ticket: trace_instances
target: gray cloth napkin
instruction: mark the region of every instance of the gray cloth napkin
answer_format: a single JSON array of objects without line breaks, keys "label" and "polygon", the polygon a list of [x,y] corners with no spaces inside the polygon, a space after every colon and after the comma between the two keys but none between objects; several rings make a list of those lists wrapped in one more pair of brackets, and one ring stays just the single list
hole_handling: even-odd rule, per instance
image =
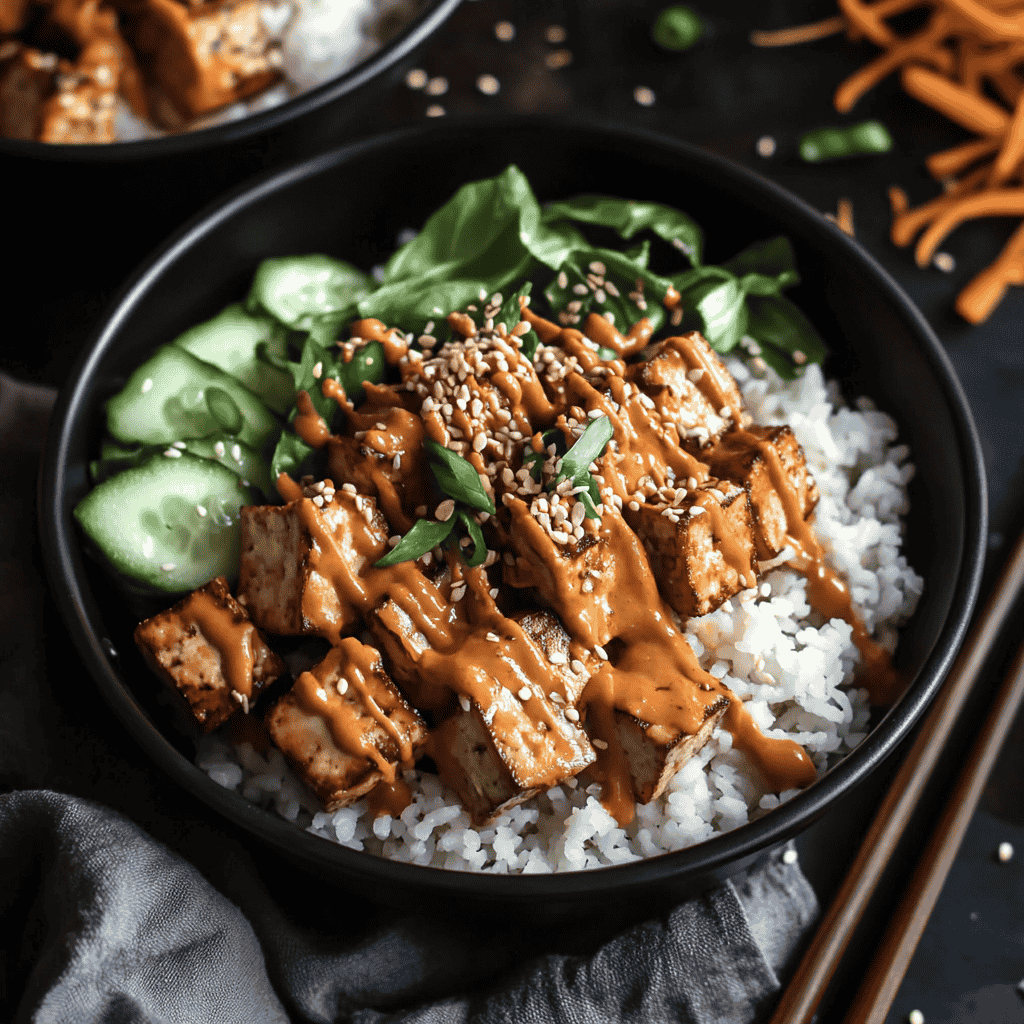
[{"label": "gray cloth napkin", "polygon": [[[486,928],[471,933],[419,914],[361,931],[358,921],[342,920],[334,935],[305,933],[292,926],[282,908],[260,891],[259,878],[239,880],[240,889],[257,895],[246,901],[248,918],[195,869],[119,814],[95,803],[44,790],[12,792],[0,798],[0,1016],[6,1002],[12,1020],[50,1024],[200,1022],[204,1024],[343,1021],[355,1024],[479,1024],[616,1021],[632,1024],[748,1024],[766,1016],[783,973],[818,910],[814,894],[796,864],[785,864],[778,849],[744,875],[607,940],[589,954],[533,956],[520,948],[516,959],[497,936],[489,949]],[[487,976],[486,961],[513,957],[517,966],[474,988],[472,980]]]}]

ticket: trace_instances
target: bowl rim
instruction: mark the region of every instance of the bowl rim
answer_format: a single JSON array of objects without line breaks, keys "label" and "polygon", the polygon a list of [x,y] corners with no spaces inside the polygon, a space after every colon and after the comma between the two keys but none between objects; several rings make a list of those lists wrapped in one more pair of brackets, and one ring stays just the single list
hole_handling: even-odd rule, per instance
[{"label": "bowl rim", "polygon": [[101,163],[111,161],[141,161],[206,150],[233,143],[238,144],[257,136],[277,129],[360,89],[379,75],[383,75],[415,50],[453,14],[462,0],[423,0],[423,6],[398,34],[346,72],[273,107],[229,122],[191,131],[172,133],[158,138],[99,144],[53,144],[30,140],[0,138],[0,154],[71,163]]},{"label": "bowl rim", "polygon": [[[463,117],[376,135],[252,178],[204,208],[144,261],[111,302],[57,397],[40,471],[38,517],[48,579],[74,643],[107,702],[148,756],[191,794],[293,859],[348,878],[491,902],[515,902],[526,898],[559,900],[649,887],[681,876],[720,877],[728,869],[793,836],[823,814],[838,791],[855,788],[901,743],[937,692],[962,645],[980,586],[987,543],[987,487],[980,441],[964,391],[941,343],[919,310],[872,255],[830,223],[808,203],[750,169],[684,141],[640,128],[608,124],[584,116],[511,115]],[[586,134],[589,140],[651,147],[686,166],[688,173],[740,190],[744,197],[755,194],[771,208],[781,207],[808,224],[807,241],[840,253],[868,278],[909,325],[949,405],[965,480],[965,520],[962,553],[947,617],[914,683],[858,747],[810,787],[760,819],[682,850],[619,865],[572,872],[513,876],[459,871],[396,862],[328,842],[222,788],[176,749],[144,712],[89,623],[90,595],[75,574],[75,554],[79,544],[66,499],[66,473],[72,425],[87,416],[92,406],[85,388],[127,316],[163,272],[198,239],[282,187],[308,179],[366,154],[468,131],[479,132],[484,125],[489,130],[533,129]]]}]

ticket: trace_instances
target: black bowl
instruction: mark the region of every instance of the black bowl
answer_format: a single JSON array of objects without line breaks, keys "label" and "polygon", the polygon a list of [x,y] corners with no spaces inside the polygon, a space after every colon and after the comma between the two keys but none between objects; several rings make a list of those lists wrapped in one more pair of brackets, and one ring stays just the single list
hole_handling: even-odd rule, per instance
[{"label": "black bowl", "polygon": [[[365,887],[385,899],[529,904],[531,913],[599,906],[656,892],[682,894],[734,873],[771,845],[792,837],[853,790],[899,743],[936,693],[962,640],[978,589],[985,547],[986,492],[979,444],[962,390],[938,341],[913,305],[869,255],[804,203],[755,174],[683,143],[635,131],[532,118],[440,124],[361,142],[251,183],[192,222],[137,274],[112,308],[61,396],[53,418],[41,479],[41,527],[50,578],[73,639],[114,712],[158,764],[197,797],[291,858],[342,885]],[[461,873],[394,863],[327,843],[221,788],[191,763],[191,749],[151,697],[158,686],[142,666],[129,637],[133,622],[116,590],[83,555],[70,510],[87,489],[87,464],[102,430],[101,404],[154,347],[243,294],[261,256],[324,250],[368,267],[381,260],[402,227],[417,226],[464,181],[500,172],[509,161],[520,164],[543,201],[590,190],[672,203],[692,213],[706,230],[708,260],[725,259],[752,241],[783,231],[794,244],[804,282],[793,294],[832,346],[827,373],[844,381],[850,397],[865,393],[896,418],[917,466],[905,552],[927,583],[918,610],[902,636],[897,665],[913,682],[858,749],[787,804],[756,821],[690,849],[632,864],[566,875],[510,877]]]},{"label": "black bowl", "polygon": [[[62,380],[82,340],[81,324],[93,320],[96,295],[111,296],[144,256],[207,203],[256,172],[339,145],[398,80],[430,38],[458,6],[460,0],[421,0],[417,15],[381,49],[348,72],[275,108],[226,124],[145,141],[104,145],[54,145],[0,138],[0,158],[5,189],[16,200],[8,204],[5,227],[8,237],[18,240],[17,255],[5,278],[10,294],[20,297],[11,310],[13,321],[0,344],[0,366],[16,375],[54,383]],[[37,343],[25,347],[22,337],[34,337]]]}]

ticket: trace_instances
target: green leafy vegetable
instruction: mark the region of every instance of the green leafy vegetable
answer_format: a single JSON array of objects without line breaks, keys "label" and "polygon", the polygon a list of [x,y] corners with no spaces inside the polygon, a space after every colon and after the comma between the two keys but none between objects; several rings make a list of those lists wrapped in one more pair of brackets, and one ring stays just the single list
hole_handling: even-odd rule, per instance
[{"label": "green leafy vegetable", "polygon": [[355,307],[357,303],[375,288],[371,277],[349,264],[325,255],[312,255],[264,260],[258,268],[245,306],[251,314],[266,312],[288,327],[308,331],[318,326],[322,331],[325,323],[338,326]]},{"label": "green leafy vegetable", "polygon": [[888,130],[881,122],[870,120],[858,124],[836,128],[823,128],[807,133],[801,138],[799,148],[801,158],[808,162],[819,162],[853,156],[889,152],[893,147],[893,140]]},{"label": "green leafy vegetable", "polygon": [[643,229],[648,229],[681,250],[695,267],[701,263],[702,235],[700,227],[686,214],[671,207],[656,203],[627,200],[597,195],[586,195],[566,201],[551,203],[545,208],[544,221],[547,226],[564,219],[611,227],[627,240]]},{"label": "green leafy vegetable", "polygon": [[704,33],[704,26],[699,16],[689,7],[682,5],[674,5],[661,10],[652,28],[652,37],[657,45],[669,51],[684,51],[697,43]]},{"label": "green leafy vegetable", "polygon": [[456,526],[458,519],[454,515],[445,522],[423,519],[419,519],[392,550],[375,563],[376,567],[381,568],[416,559],[446,540]]},{"label": "green leafy vegetable", "polygon": [[566,479],[570,479],[574,486],[580,486],[590,480],[590,466],[602,453],[615,432],[613,426],[606,414],[591,419],[583,433],[562,458],[560,471],[554,482],[554,486]]},{"label": "green leafy vegetable", "polygon": [[487,556],[487,548],[485,539],[480,525],[473,517],[462,509],[458,513],[458,520],[465,528],[468,536],[473,546],[473,554],[467,559],[465,555],[465,547],[459,546],[468,567],[475,567],[483,564]]},{"label": "green leafy vegetable", "polygon": [[493,514],[496,510],[493,501],[484,488],[478,472],[469,461],[432,439],[428,438],[424,442],[433,474],[442,490],[452,498],[475,509]]},{"label": "green leafy vegetable", "polygon": [[790,380],[799,374],[801,366],[811,362],[821,362],[827,353],[826,346],[811,322],[801,310],[784,295],[763,297],[753,297],[749,300],[750,314],[748,332],[761,347],[761,357],[784,379]]}]

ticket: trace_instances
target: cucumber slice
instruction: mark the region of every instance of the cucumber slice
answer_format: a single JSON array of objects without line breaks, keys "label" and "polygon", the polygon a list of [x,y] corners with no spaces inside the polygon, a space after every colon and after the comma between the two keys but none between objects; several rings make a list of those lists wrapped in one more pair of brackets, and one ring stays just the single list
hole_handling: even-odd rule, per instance
[{"label": "cucumber slice", "polygon": [[239,560],[239,507],[254,502],[253,492],[230,470],[215,461],[184,453],[174,457],[159,453],[138,467],[127,469],[94,488],[73,510],[76,520],[113,569],[137,586],[160,593],[175,594],[191,591],[219,575],[236,578]]},{"label": "cucumber slice", "polygon": [[[295,388],[291,374],[274,363],[282,360],[287,356],[285,332],[271,318],[250,315],[239,302],[228,306],[217,316],[186,331],[175,340],[174,344],[231,375],[264,401],[271,409],[280,414],[288,412],[295,399]],[[273,363],[266,356],[276,357]]]},{"label": "cucumber slice", "polygon": [[221,369],[197,358],[175,344],[167,344],[158,349],[153,356],[134,371],[123,390],[106,403],[107,429],[116,441],[124,443],[169,444],[177,440],[202,437],[225,431],[256,451],[262,450],[275,442],[281,430],[280,424],[262,401]]},{"label": "cucumber slice", "polygon": [[245,481],[259,488],[266,497],[276,496],[276,490],[272,488],[269,463],[267,459],[230,436],[224,433],[204,438],[190,439],[184,441],[185,451],[203,458],[214,460],[225,466]]}]

